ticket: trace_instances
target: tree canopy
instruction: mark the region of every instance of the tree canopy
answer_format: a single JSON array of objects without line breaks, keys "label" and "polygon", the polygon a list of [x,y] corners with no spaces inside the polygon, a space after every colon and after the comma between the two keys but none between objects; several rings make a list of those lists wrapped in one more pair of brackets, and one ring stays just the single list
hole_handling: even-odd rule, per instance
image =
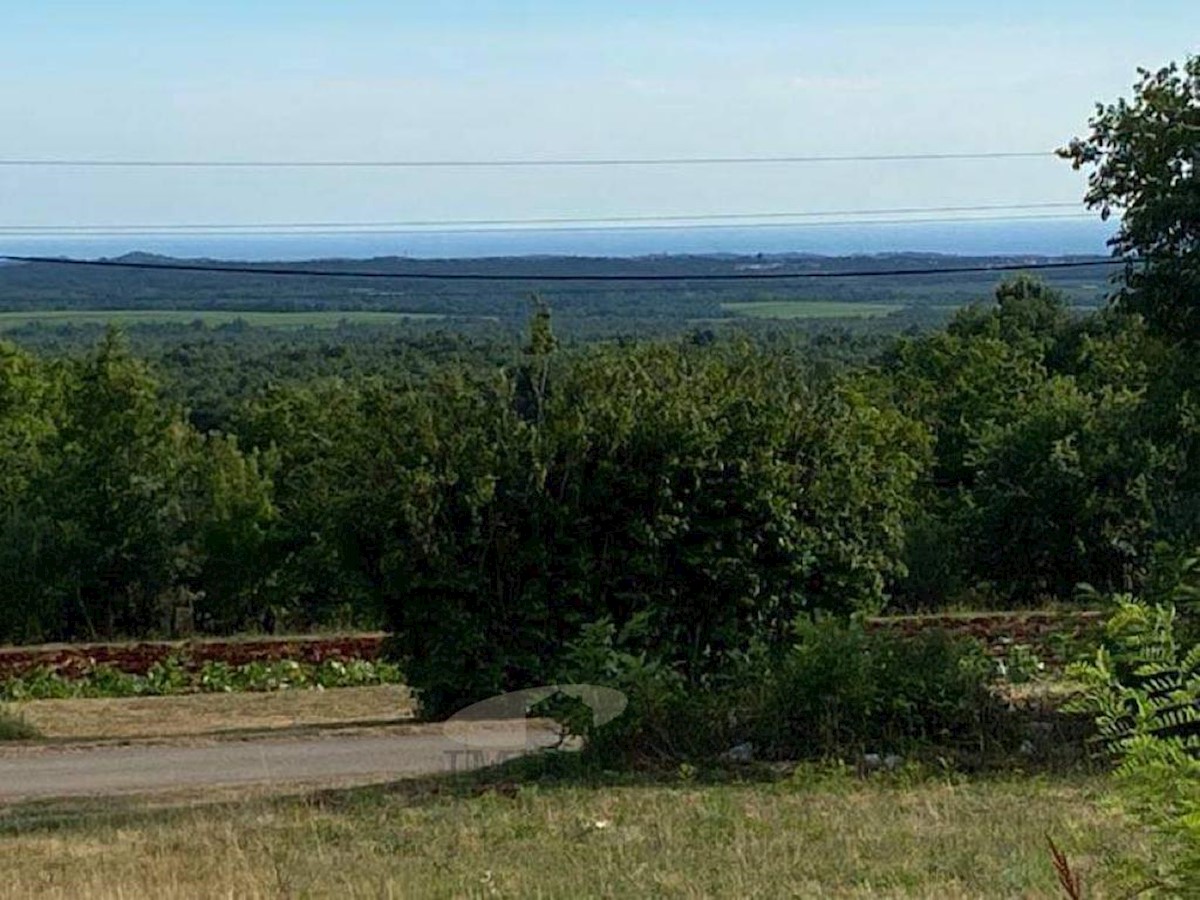
[{"label": "tree canopy", "polygon": [[1075,169],[1090,169],[1086,203],[1107,220],[1114,210],[1122,212],[1121,225],[1111,244],[1115,253],[1130,258],[1117,305],[1142,315],[1151,326],[1173,337],[1200,341],[1200,58],[1191,56],[1182,67],[1173,63],[1156,71],[1141,69],[1130,100],[1122,98],[1111,104],[1098,104],[1088,137],[1074,139],[1058,153],[1071,161]]}]

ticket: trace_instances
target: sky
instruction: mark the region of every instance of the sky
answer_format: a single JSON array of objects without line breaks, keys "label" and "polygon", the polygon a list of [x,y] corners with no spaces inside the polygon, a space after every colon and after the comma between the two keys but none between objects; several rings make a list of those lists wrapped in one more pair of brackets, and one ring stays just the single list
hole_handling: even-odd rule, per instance
[{"label": "sky", "polygon": [[[1128,94],[1137,66],[1155,67],[1198,50],[1200,4],[1167,0],[1153,4],[1008,1],[1004,4],[737,2],[378,2],[112,0],[108,3],[0,0],[0,159],[43,158],[235,160],[401,160],[844,155],[1051,150],[1084,131],[1095,102]],[[1083,195],[1082,176],[1049,155],[1041,159],[579,169],[0,169],[0,228],[33,225],[169,225],[715,215],[1072,202]],[[78,244],[54,236],[35,242],[46,253]],[[1080,207],[1036,214],[1077,215]]]}]

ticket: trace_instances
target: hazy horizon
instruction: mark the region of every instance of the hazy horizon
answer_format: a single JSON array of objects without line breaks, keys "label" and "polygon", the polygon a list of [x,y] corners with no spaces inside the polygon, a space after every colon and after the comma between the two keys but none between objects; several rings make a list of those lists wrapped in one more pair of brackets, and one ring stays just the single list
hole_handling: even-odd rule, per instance
[{"label": "hazy horizon", "polygon": [[182,257],[204,257],[249,261],[392,256],[448,259],[493,256],[536,256],[557,255],[626,257],[665,254],[771,254],[804,253],[835,256],[894,253],[943,253],[947,255],[1025,255],[1054,256],[1107,254],[1105,242],[1114,227],[1098,220],[1081,222],[932,223],[757,229],[722,228],[693,231],[618,229],[583,232],[521,231],[477,233],[256,237],[112,237],[66,240],[55,238],[7,241],[4,246],[17,255],[55,255],[110,258],[136,252]]}]

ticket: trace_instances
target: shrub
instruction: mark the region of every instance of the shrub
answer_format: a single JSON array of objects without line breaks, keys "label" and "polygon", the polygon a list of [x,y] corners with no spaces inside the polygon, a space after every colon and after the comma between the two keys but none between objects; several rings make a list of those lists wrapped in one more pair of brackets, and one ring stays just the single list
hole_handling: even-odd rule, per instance
[{"label": "shrub", "polygon": [[749,744],[758,759],[859,758],[865,751],[974,756],[1015,742],[998,700],[989,688],[996,669],[977,643],[935,632],[906,637],[886,632],[869,632],[857,623],[803,618],[795,624],[795,643],[781,654],[762,647],[753,648],[698,685],[689,685],[673,670],[654,666],[621,650],[619,636],[610,628],[593,629],[571,647],[574,659],[608,660],[601,666],[575,668],[573,675],[598,679],[629,694],[630,704],[624,715],[590,735],[587,752],[606,764],[712,758],[736,746]]},{"label": "shrub", "polygon": [[1103,749],[1118,762],[1117,777],[1122,799],[1139,819],[1156,830],[1163,840],[1165,863],[1155,875],[1162,886],[1183,896],[1200,896],[1200,643],[1180,643],[1174,606],[1167,604],[1150,604],[1127,595],[1116,597],[1118,605],[1106,628],[1106,643],[1092,661],[1074,665],[1070,671],[1084,686],[1074,706],[1094,713]]},{"label": "shrub", "polygon": [[796,644],[780,666],[756,731],[772,756],[799,752],[803,755],[833,755],[870,748],[896,750],[933,746],[950,750],[987,749],[998,713],[998,703],[987,688],[996,670],[978,643],[931,630],[908,638],[885,632],[867,632],[860,624],[802,620],[797,624]]},{"label": "shrub", "polygon": [[447,384],[419,399],[394,398],[384,410],[396,463],[378,494],[378,533],[388,536],[380,576],[398,655],[427,714],[435,717],[491,695],[551,681],[564,646],[586,623],[609,619],[619,630],[638,617],[641,627],[627,639],[696,685],[757,640],[780,643],[797,613],[819,609],[840,614],[880,607],[887,577],[897,569],[906,511],[926,447],[924,431],[886,405],[871,404],[848,387],[817,395],[788,361],[745,348],[705,351],[658,344],[627,350],[596,350],[552,364],[531,381],[527,374],[491,384]]},{"label": "shrub", "polygon": [[39,737],[41,733],[21,715],[12,711],[0,705],[0,742],[5,741],[27,740]]}]

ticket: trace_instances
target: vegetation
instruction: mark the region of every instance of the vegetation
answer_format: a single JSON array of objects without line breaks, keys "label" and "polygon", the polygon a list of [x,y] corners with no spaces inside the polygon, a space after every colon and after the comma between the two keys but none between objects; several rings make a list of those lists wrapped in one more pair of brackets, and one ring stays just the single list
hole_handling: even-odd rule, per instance
[{"label": "vegetation", "polygon": [[155,664],[144,676],[123,672],[109,666],[99,665],[80,672],[64,673],[46,669],[0,680],[0,700],[15,701],[74,698],[100,698],[146,696],[166,696],[198,692],[213,693],[273,691],[310,688],[325,689],[401,683],[401,674],[395,666],[385,662],[328,660],[315,664],[286,660],[270,662],[253,662],[235,666],[211,660],[194,669],[186,668],[175,659]]},{"label": "vegetation", "polygon": [[[529,686],[591,682],[624,692],[626,714],[596,728],[561,696],[542,707],[588,738],[573,765],[585,781],[610,768],[651,767],[659,778],[597,794],[572,784],[470,786],[487,796],[412,804],[383,792],[320,798],[211,819],[196,813],[165,846],[137,822],[90,826],[109,844],[117,827],[173,864],[178,847],[210,846],[222,868],[156,870],[155,894],[222,885],[231,893],[310,891],[333,871],[354,871],[338,889],[387,894],[397,857],[412,864],[404,879],[447,893],[755,893],[1038,895],[1055,889],[1042,835],[1050,829],[1064,887],[1081,864],[1099,884],[1111,876],[1094,859],[1140,839],[1128,821],[1089,803],[1094,782],[961,782],[948,771],[984,768],[994,755],[1038,766],[1034,730],[999,699],[995,682],[1033,679],[1039,660],[1017,647],[998,666],[969,641],[867,632],[860,619],[878,611],[1099,602],[1116,607],[1104,648],[1075,672],[1131,814],[1157,836],[1143,870],[1153,886],[1187,896],[1200,890],[1200,683],[1192,549],[1200,544],[1200,326],[1196,177],[1200,60],[1142,75],[1133,99],[1098,109],[1090,135],[1062,153],[1092,173],[1087,203],[1125,212],[1113,249],[1128,262],[1112,307],[1082,316],[1079,287],[1014,276],[937,328],[892,333],[865,320],[906,298],[832,291],[821,310],[856,311],[863,323],[822,332],[763,322],[725,331],[711,320],[797,309],[795,292],[749,297],[699,283],[646,311],[615,287],[556,305],[530,307],[506,297],[438,298],[345,283],[341,303],[361,315],[495,315],[501,338],[483,341],[468,322],[417,322],[401,337],[348,324],[329,335],[247,336],[248,324],[211,331],[165,323],[135,351],[114,331],[85,352],[51,332],[35,351],[0,343],[0,640],[158,634],[184,618],[204,631],[332,624],[388,627],[388,663],[158,665],[143,677],[97,667],[74,680],[43,672],[4,684],[2,698],[105,697],[394,683],[403,675],[426,717]],[[284,305],[270,276],[254,276],[203,304],[167,290],[194,275],[151,273],[147,296],[177,315]],[[61,841],[14,814],[11,890],[28,891]],[[0,274],[24,306],[55,289],[66,307],[87,306],[97,285],[7,265]],[[710,765],[820,760],[770,783],[697,784]],[[298,316],[332,316],[314,277],[285,301]],[[100,875],[139,893],[146,870],[106,855]],[[53,886],[67,895],[94,887],[91,867],[62,865]],[[696,276],[780,261],[689,258]],[[923,310],[942,309],[957,288],[932,276]],[[383,260],[371,265],[437,273],[448,263]],[[607,272],[612,261],[547,260],[545,266]],[[103,289],[131,289],[128,273],[103,272]],[[18,718],[1,716],[0,737],[29,734]],[[672,264],[650,257],[628,264],[645,274]],[[894,257],[856,261],[886,271]]]},{"label": "vegetation", "polygon": [[660,781],[540,780],[510,768],[458,780],[439,779],[276,800],[209,792],[216,805],[162,809],[162,799],[26,805],[0,812],[0,851],[6,859],[5,890],[9,896],[214,895],[247,897],[290,896],[663,896],[1061,897],[1043,835],[1053,833],[1092,896],[1123,896],[1129,889],[1117,857],[1145,858],[1150,852],[1143,834],[1103,803],[1104,780],[1084,777],[1016,778],[970,781],[904,772],[861,780],[842,770],[807,766],[771,780],[738,779],[714,783],[702,773],[681,772]]},{"label": "vegetation", "polygon": [[140,324],[179,324],[208,327],[227,324],[276,328],[334,328],[344,324],[372,324],[376,325],[399,324],[412,319],[440,319],[439,314],[352,310],[347,311],[323,310],[301,312],[267,311],[175,310],[116,309],[112,310],[44,310],[13,312],[0,312],[0,331],[36,324],[51,325],[59,323],[74,325],[98,324],[128,327]]},{"label": "vegetation", "polygon": [[890,304],[856,303],[830,301],[806,300],[802,301],[754,301],[723,303],[721,307],[723,311],[737,315],[773,319],[802,319],[851,318],[883,316],[902,310],[902,306]]},{"label": "vegetation", "polygon": [[[203,310],[244,316],[256,312],[319,312],[343,317],[355,312],[421,313],[444,317],[445,321],[412,323],[407,327],[416,334],[433,328],[461,333],[514,334],[522,329],[529,293],[540,292],[554,308],[560,330],[572,338],[647,336],[677,338],[688,332],[693,321],[732,318],[721,305],[746,301],[888,305],[911,308],[914,314],[879,324],[892,332],[916,323],[937,323],[945,318],[945,308],[961,306],[986,294],[996,278],[988,274],[868,276],[812,282],[683,281],[672,284],[620,280],[579,285],[519,281],[471,285],[424,276],[420,282],[294,277],[109,268],[97,270],[47,265],[0,264],[0,310],[11,312],[127,310],[179,311],[189,323]],[[804,254],[738,256],[554,257],[453,260],[387,258],[287,264],[291,267],[436,276],[464,270],[499,277],[588,273],[603,276],[747,276],[789,268],[813,273],[864,272],[945,267],[945,255],[900,253],[871,256],[820,257]],[[1112,266],[1097,258],[1097,266],[1049,272],[1054,284],[1076,304],[1095,306],[1103,302]],[[1029,256],[1013,257],[961,257],[955,265],[1029,264]],[[21,330],[20,340],[39,344],[60,328],[45,325]],[[189,263],[142,254],[131,254],[128,260],[139,263]],[[280,263],[243,263],[238,266],[276,268]]]},{"label": "vegetation", "polygon": [[[1186,897],[1200,891],[1200,643],[1184,640],[1173,603],[1151,604],[1122,595],[1107,629],[1108,646],[1102,647],[1093,661],[1074,666],[1073,674],[1084,685],[1084,693],[1074,701],[1075,706],[1095,713],[1102,748],[1118,762],[1117,777],[1126,805],[1165,839],[1161,863],[1146,874],[1153,884]],[[1191,584],[1175,594],[1194,603],[1198,595]]]},{"label": "vegetation", "polygon": [[1121,226],[1112,244],[1116,252],[1130,259],[1118,301],[1122,308],[1139,313],[1153,326],[1174,337],[1194,341],[1200,337],[1200,182],[1196,149],[1200,118],[1200,56],[1193,56],[1182,67],[1174,63],[1156,71],[1140,70],[1133,98],[1099,106],[1087,138],[1074,140],[1059,153],[1072,161],[1075,168],[1090,168],[1087,203],[1107,218],[1115,208],[1122,213]]},{"label": "vegetation", "polygon": [[630,706],[619,718],[597,729],[586,728],[585,757],[607,768],[712,761],[740,746],[742,756],[759,760],[838,759],[860,761],[872,754],[878,761],[920,758],[958,767],[978,767],[1014,753],[1024,734],[995,690],[999,669],[972,640],[952,639],[936,631],[910,638],[827,619],[815,623],[803,616],[795,622],[791,647],[772,654],[765,648],[729,663],[696,686],[660,661],[625,651],[611,629],[596,629],[570,648],[564,679],[616,685],[628,694]]},{"label": "vegetation", "polygon": [[22,713],[13,711],[6,706],[0,706],[0,742],[32,739],[40,736],[39,730],[27,721]]}]

